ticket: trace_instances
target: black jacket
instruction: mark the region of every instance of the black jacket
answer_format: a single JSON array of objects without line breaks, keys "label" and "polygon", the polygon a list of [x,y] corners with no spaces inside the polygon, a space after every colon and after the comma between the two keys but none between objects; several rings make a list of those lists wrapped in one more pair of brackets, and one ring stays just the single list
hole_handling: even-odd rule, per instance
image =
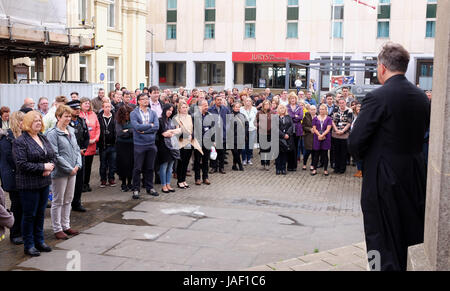
[{"label": "black jacket", "polygon": [[408,81],[404,75],[396,75],[389,79],[382,87],[371,92],[363,99],[361,109],[348,140],[350,153],[363,160],[363,179],[361,203],[364,219],[367,250],[378,250],[381,255],[381,270],[406,270],[408,246],[423,243],[424,231],[426,183],[426,168],[422,150],[423,140],[430,121],[430,104],[425,94],[413,84]]},{"label": "black jacket", "polygon": [[[239,149],[243,149],[243,148],[248,140],[249,130],[249,122],[245,116],[239,112],[237,113],[233,111],[234,118],[232,123],[228,125],[227,134],[230,136],[227,136],[227,148],[231,148],[236,150]],[[233,131],[230,130],[231,126],[233,126]]]},{"label": "black jacket", "polygon": [[16,165],[14,161],[12,153],[12,148],[15,138],[10,128],[6,132],[0,131],[0,175],[2,183],[2,188],[7,192],[17,191],[16,186]]},{"label": "black jacket", "polygon": [[[279,117],[279,136],[280,152],[288,152],[294,150],[294,125],[292,118],[288,115],[287,115],[283,118]],[[287,140],[284,138],[286,134],[290,137]]]},{"label": "black jacket", "polygon": [[76,121],[72,120],[69,124],[74,130],[78,145],[79,146],[81,150],[86,150],[89,145],[89,132],[85,119],[79,117],[78,116]]},{"label": "black jacket", "polygon": [[27,132],[23,132],[21,136],[17,138],[13,144],[13,155],[16,165],[16,185],[18,190],[32,190],[41,189],[50,185],[51,183],[51,175],[43,177],[45,163],[56,163],[56,156],[51,145],[45,136],[41,134],[38,134],[43,144],[44,150],[39,146]]},{"label": "black jacket", "polygon": [[109,124],[106,123],[105,118],[103,118],[103,112],[102,112],[98,114],[98,118],[100,126],[100,136],[99,141],[97,144],[98,149],[101,150],[105,150],[107,146],[111,146],[115,145],[116,140],[116,136],[115,123],[114,114],[110,113],[112,114]]}]

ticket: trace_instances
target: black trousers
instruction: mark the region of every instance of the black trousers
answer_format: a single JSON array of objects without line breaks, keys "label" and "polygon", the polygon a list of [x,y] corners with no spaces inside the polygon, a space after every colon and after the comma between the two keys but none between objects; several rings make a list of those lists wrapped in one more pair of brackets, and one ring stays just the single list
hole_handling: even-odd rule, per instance
[{"label": "black trousers", "polygon": [[314,169],[317,169],[318,163],[320,158],[323,163],[324,171],[327,171],[328,167],[328,150],[321,150],[317,151],[313,151],[313,165]]},{"label": "black trousers", "polygon": [[312,156],[312,152],[313,154],[312,150],[306,150],[305,148],[305,154],[303,160],[303,165],[306,166],[307,164],[307,162],[310,156]]},{"label": "black trousers", "polygon": [[348,149],[347,144],[347,139],[335,139],[335,157],[334,155],[335,161],[335,170],[343,174],[346,170],[347,160]]},{"label": "black trousers", "polygon": [[330,157],[330,166],[331,164],[332,168],[335,168],[335,156],[336,148],[335,150],[336,146],[336,139],[332,137],[331,140]]},{"label": "black trousers", "polygon": [[89,155],[91,156],[85,156],[85,166],[84,177],[83,181],[84,185],[89,185],[90,181],[92,166],[93,161],[94,157],[94,155]]},{"label": "black trousers", "polygon": [[241,159],[242,149],[234,149],[232,150],[233,160],[233,166],[238,165],[240,167],[242,167],[242,161]]},{"label": "black trousers", "polygon": [[225,154],[226,150],[224,146],[224,149],[216,149],[217,153],[217,157],[216,160],[211,160],[211,168],[219,170],[220,169],[224,169]]},{"label": "black trousers", "polygon": [[157,153],[157,148],[155,144],[147,146],[134,145],[134,158],[133,181],[133,191],[140,191],[141,173],[143,174],[144,179],[143,183],[145,188],[148,190],[153,189],[153,178],[155,161]]},{"label": "black trousers", "polygon": [[[262,134],[258,136],[258,140],[260,145],[261,165],[263,166],[268,165],[266,166],[270,166],[270,159],[266,160],[264,159],[265,155],[267,159],[269,153],[271,152],[271,148],[270,146],[267,148],[263,148],[261,145],[261,141],[265,141],[266,142],[271,143],[271,135],[262,135]],[[266,155],[267,153],[267,157]]]},{"label": "black trousers", "polygon": [[192,154],[193,150],[194,149],[187,149],[184,148],[180,149],[180,154],[181,160],[178,161],[177,172],[177,177],[178,183],[181,183],[186,182],[186,177],[187,171]]},{"label": "black trousers", "polygon": [[86,162],[85,161],[85,156],[82,156],[82,168],[77,172],[76,179],[74,194],[74,197],[71,204],[73,208],[77,208],[81,206],[81,200],[82,192],[84,181],[84,174]]},{"label": "black trousers", "polygon": [[292,153],[293,152],[280,152],[275,162],[276,166],[276,170],[279,171],[286,171],[286,164],[289,156],[290,157]]},{"label": "black trousers", "polygon": [[194,162],[195,180],[201,180],[201,178],[204,180],[208,179],[209,163],[211,150],[209,150],[203,147],[202,150],[204,154],[202,155],[198,150],[194,150]]},{"label": "black trousers", "polygon": [[294,150],[289,152],[287,160],[287,168],[291,170],[296,170],[298,165],[297,161],[298,151],[299,142],[301,142],[301,137],[295,135],[294,138]]},{"label": "black trousers", "polygon": [[18,191],[12,191],[8,193],[11,201],[11,212],[13,213],[15,221],[14,222],[13,226],[10,230],[10,238],[15,238],[22,237],[22,219],[23,213],[21,200],[20,195]]}]

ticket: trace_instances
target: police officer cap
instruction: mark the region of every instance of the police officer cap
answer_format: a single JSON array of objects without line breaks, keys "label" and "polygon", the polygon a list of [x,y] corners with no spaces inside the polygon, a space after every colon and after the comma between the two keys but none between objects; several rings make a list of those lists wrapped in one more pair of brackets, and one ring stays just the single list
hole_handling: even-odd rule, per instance
[{"label": "police officer cap", "polygon": [[81,102],[78,100],[73,100],[67,103],[67,105],[73,109],[74,109],[74,110],[82,108],[80,106]]}]

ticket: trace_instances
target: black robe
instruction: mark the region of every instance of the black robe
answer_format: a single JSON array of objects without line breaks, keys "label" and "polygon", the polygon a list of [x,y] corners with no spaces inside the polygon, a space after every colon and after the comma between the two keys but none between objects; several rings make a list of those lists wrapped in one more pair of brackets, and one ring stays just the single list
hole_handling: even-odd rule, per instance
[{"label": "black robe", "polygon": [[425,93],[408,81],[404,75],[396,75],[389,79],[384,86],[367,94],[362,103],[361,110],[348,141],[350,153],[363,160],[363,179],[361,203],[364,220],[365,237],[368,251],[375,250],[380,252],[381,270],[406,270],[407,264],[407,250],[409,246],[423,243],[424,231],[426,183],[426,166],[422,152],[423,138],[430,122],[430,104]]}]

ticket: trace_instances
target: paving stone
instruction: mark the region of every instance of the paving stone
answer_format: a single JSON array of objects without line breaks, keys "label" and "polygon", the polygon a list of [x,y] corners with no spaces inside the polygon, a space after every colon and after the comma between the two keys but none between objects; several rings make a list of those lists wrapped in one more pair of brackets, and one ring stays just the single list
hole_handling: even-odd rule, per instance
[{"label": "paving stone", "polygon": [[198,220],[189,227],[189,229],[194,230],[200,230],[217,232],[226,233],[232,233],[235,228],[238,222],[238,221],[226,219],[210,218],[206,218],[208,219],[202,219]]},{"label": "paving stone", "polygon": [[348,246],[330,250],[328,252],[338,256],[350,255],[354,253],[361,253],[362,251],[362,250],[352,245]]},{"label": "paving stone", "polygon": [[183,244],[195,246],[201,246],[217,248],[231,248],[240,237],[240,235],[220,233],[209,231],[190,230],[176,229],[172,229],[156,240],[159,242],[162,242],[178,244]]},{"label": "paving stone", "polygon": [[320,252],[318,253],[312,254],[300,257],[298,257],[298,259],[306,263],[309,263],[322,260],[322,259],[330,257],[334,257],[334,255],[327,252]]},{"label": "paving stone", "polygon": [[335,268],[331,269],[331,271],[365,271],[364,269],[354,264],[344,264],[346,265],[341,265]]},{"label": "paving stone", "polygon": [[329,256],[321,259],[331,265],[336,266],[336,267],[341,265],[350,264],[348,263],[359,262],[363,260],[359,257],[351,254],[349,255]]},{"label": "paving stone", "polygon": [[56,247],[67,250],[73,250],[82,251],[86,253],[95,254],[102,254],[106,251],[110,249],[114,246],[120,243],[124,239],[121,237],[117,237],[100,235],[86,234],[80,234],[66,241],[56,245]]},{"label": "paving stone", "polygon": [[162,263],[157,261],[146,260],[130,259],[125,259],[125,262],[116,268],[115,271],[188,271],[192,268],[189,266],[177,264]]},{"label": "paving stone", "polygon": [[87,230],[82,233],[110,236],[115,237],[120,237],[126,239],[149,239],[154,240],[169,230],[169,228],[154,227],[148,226],[141,226],[129,225],[115,224],[103,222],[94,227]]},{"label": "paving stone", "polygon": [[273,269],[266,265],[261,265],[263,266],[258,266],[250,268],[243,270],[240,271],[254,271],[258,272],[265,271],[274,271]]},{"label": "paving stone", "polygon": [[290,267],[292,270],[297,271],[330,271],[332,268],[332,266],[322,261],[314,261],[316,262],[307,263],[302,265],[294,266]]},{"label": "paving stone", "polygon": [[181,241],[180,244],[172,244],[146,241],[126,240],[107,252],[106,255],[146,260],[155,261],[166,264],[173,264],[190,265],[184,262],[193,255],[200,248],[191,246],[183,245]]},{"label": "paving stone", "polygon": [[234,233],[253,236],[257,236],[267,238],[267,237],[274,238],[288,239],[295,240],[295,239],[299,240],[303,239],[308,235],[312,233],[312,228],[287,225],[273,224],[254,222],[244,221],[237,224],[235,230],[234,228]]},{"label": "paving stone", "polygon": [[202,248],[183,263],[186,265],[190,265],[194,268],[198,266],[199,267],[210,268],[210,270],[219,270],[236,271],[242,269],[247,268],[251,266],[252,262],[256,255],[256,253],[248,252],[233,251],[228,249]]},{"label": "paving stone", "polygon": [[170,228],[174,227],[177,228],[187,228],[193,224],[197,219],[189,217],[176,215],[167,215],[163,214],[153,215],[148,213],[142,212],[124,212],[123,215],[123,219],[127,220],[132,219],[141,219],[145,221],[149,224],[153,226],[157,226],[165,228]]},{"label": "paving stone", "polygon": [[278,262],[271,263],[267,264],[267,266],[274,270],[279,271],[291,271],[290,267],[303,265],[305,263],[301,261],[297,258],[293,258],[295,259],[286,260]]},{"label": "paving stone", "polygon": [[[72,266],[71,261],[74,257],[67,258],[68,251],[54,250],[49,253],[44,253],[39,257],[34,257],[20,264],[19,267],[38,269],[44,271],[62,271],[71,270]],[[126,259],[122,258],[91,254],[82,252],[80,255],[81,271],[111,271],[118,267],[126,261]]]}]

